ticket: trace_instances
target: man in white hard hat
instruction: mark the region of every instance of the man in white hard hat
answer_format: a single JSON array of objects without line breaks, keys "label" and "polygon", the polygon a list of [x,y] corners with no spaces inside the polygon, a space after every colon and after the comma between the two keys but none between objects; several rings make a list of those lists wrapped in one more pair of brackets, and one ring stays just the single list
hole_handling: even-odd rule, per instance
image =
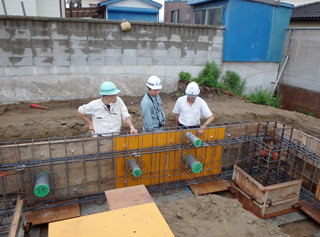
[{"label": "man in white hard hat", "polygon": [[[118,135],[121,129],[122,121],[126,122],[130,129],[130,134],[137,134],[138,132],[134,127],[131,118],[130,114],[128,112],[127,108],[121,98],[116,95],[120,92],[117,88],[113,82],[107,81],[101,84],[100,89],[100,94],[102,97],[98,99],[92,101],[87,104],[83,105],[78,108],[78,112],[82,119],[87,122],[91,131],[94,136],[100,135],[101,136],[105,136]],[[91,115],[91,119],[86,116],[87,115]]]},{"label": "man in white hard hat", "polygon": [[[204,133],[204,129],[214,120],[214,117],[206,102],[202,98],[198,97],[200,90],[198,84],[195,82],[190,82],[187,86],[185,93],[186,95],[181,97],[177,100],[173,110],[173,112],[175,115],[175,123],[178,128],[201,128],[197,131],[200,135]],[[202,115],[207,119],[204,124],[200,127],[200,116]]]},{"label": "man in white hard hat", "polygon": [[162,88],[161,82],[160,78],[154,75],[149,77],[147,83],[146,82],[147,90],[147,91],[140,104],[142,112],[143,120],[143,130],[146,131],[150,132],[155,131],[160,131],[162,130],[164,125],[165,125],[165,115],[161,99],[159,95],[160,91]]}]

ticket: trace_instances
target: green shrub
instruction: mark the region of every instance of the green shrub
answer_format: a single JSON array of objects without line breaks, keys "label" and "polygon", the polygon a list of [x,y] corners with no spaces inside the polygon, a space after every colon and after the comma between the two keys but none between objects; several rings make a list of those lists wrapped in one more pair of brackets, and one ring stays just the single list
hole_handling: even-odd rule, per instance
[{"label": "green shrub", "polygon": [[318,118],[318,116],[311,112],[306,112],[300,108],[298,109],[294,112],[302,113],[309,116],[313,117]]},{"label": "green shrub", "polygon": [[245,81],[240,79],[242,78],[235,72],[231,71],[227,71],[223,77],[222,78],[223,81],[222,88],[231,92],[236,95],[242,95],[245,87]]},{"label": "green shrub", "polygon": [[221,71],[214,61],[211,63],[207,62],[205,68],[199,73],[199,77],[195,80],[199,85],[203,85],[205,86],[218,88],[219,84],[218,80],[220,76],[221,72]]},{"label": "green shrub", "polygon": [[185,93],[180,92],[176,92],[175,94],[176,98],[178,98],[185,95],[183,94]]},{"label": "green shrub", "polygon": [[179,74],[179,80],[181,81],[190,82],[191,80],[191,74],[188,72],[181,71]]},{"label": "green shrub", "polygon": [[247,97],[249,100],[249,101],[253,103],[267,105],[272,106],[278,108],[280,108],[281,104],[281,97],[274,97],[272,92],[268,92],[267,90],[263,90],[259,89],[258,91],[256,88],[255,92],[249,94]]}]

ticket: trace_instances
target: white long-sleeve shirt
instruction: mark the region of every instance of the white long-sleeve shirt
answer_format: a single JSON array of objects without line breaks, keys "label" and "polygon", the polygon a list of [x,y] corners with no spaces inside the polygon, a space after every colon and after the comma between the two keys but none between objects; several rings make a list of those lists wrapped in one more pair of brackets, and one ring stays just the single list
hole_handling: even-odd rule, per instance
[{"label": "white long-sleeve shirt", "polygon": [[107,107],[103,102],[101,98],[92,101],[87,104],[80,106],[78,109],[79,112],[86,115],[91,115],[94,129],[96,134],[105,135],[118,134],[120,133],[122,121],[126,122],[124,121],[129,117],[131,117],[124,103],[120,97],[117,97],[117,101],[114,103],[110,103],[110,112]]}]

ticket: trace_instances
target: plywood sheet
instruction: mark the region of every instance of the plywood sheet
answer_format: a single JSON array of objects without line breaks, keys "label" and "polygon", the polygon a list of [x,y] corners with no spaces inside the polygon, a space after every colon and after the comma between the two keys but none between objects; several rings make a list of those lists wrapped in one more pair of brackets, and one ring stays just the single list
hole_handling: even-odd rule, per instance
[{"label": "plywood sheet", "polygon": [[154,202],[145,204],[100,213],[58,222],[50,223],[49,226],[48,237],[72,237],[93,236],[97,237],[104,236],[119,236],[117,237],[142,236],[153,237],[174,236],[162,215]]},{"label": "plywood sheet", "polygon": [[42,209],[31,211],[25,213],[26,224],[29,225],[36,225],[58,221],[81,216],[80,215],[80,207],[78,203],[76,204],[72,204],[63,206],[59,206],[51,208]]},{"label": "plywood sheet", "polygon": [[197,195],[201,195],[218,192],[228,190],[231,185],[230,184],[227,180],[217,180],[219,181],[214,181],[205,183],[195,184],[189,186],[193,193]]},{"label": "plywood sheet", "polygon": [[115,189],[105,191],[105,194],[110,210],[113,210],[138,205],[153,202],[153,200],[148,191],[144,185],[137,185],[137,186]]},{"label": "plywood sheet", "polygon": [[[186,139],[184,135],[186,131],[183,130],[179,131],[170,131],[161,133],[149,134],[142,134],[135,136],[122,136],[114,138],[114,152],[126,152],[124,157],[118,157],[115,161],[115,174],[116,188],[139,185],[140,184],[149,185],[173,182],[180,180],[219,174],[221,173],[222,161],[221,156],[222,146],[214,146],[206,145],[196,148]],[[128,166],[128,160],[136,155],[130,152],[135,150],[139,151],[144,149],[152,149],[149,153],[139,154],[137,159],[137,163],[140,167],[142,171],[142,175],[137,178],[132,175]],[[198,137],[204,142],[223,139],[225,134],[225,127],[213,128],[206,129],[204,134]],[[197,159],[203,166],[202,171],[197,174],[192,173],[185,165],[182,160],[188,152]],[[163,146],[170,146],[173,148],[164,151]],[[196,130],[191,130],[192,133],[196,134]],[[182,149],[175,149],[180,146]]]},{"label": "plywood sheet", "polygon": [[299,202],[300,206],[300,209],[314,220],[318,223],[320,224],[320,209],[319,209],[306,200],[303,200]]}]

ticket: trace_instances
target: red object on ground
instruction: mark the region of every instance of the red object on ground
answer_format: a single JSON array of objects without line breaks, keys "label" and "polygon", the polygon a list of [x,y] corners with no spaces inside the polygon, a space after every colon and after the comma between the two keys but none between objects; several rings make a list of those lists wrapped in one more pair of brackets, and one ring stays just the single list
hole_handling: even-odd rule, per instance
[{"label": "red object on ground", "polygon": [[261,153],[260,153],[262,157],[266,157],[268,153],[268,150],[266,149],[261,150]]},{"label": "red object on ground", "polygon": [[6,176],[7,174],[7,172],[3,171],[1,172],[0,173],[0,177]]},{"label": "red object on ground", "polygon": [[35,104],[30,104],[31,109],[32,108],[34,108],[48,110],[50,109],[48,107]]},{"label": "red object on ground", "polygon": [[273,155],[273,159],[276,160],[280,157],[279,156],[278,153],[274,151],[272,154]]}]

